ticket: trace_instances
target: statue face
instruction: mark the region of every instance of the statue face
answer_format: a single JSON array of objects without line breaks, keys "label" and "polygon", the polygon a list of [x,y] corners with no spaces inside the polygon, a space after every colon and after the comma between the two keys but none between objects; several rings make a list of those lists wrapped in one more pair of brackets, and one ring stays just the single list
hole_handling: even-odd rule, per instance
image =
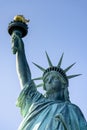
[{"label": "statue face", "polygon": [[59,77],[57,72],[53,71],[50,72],[45,76],[44,83],[46,90],[47,91],[60,91],[62,88],[62,83]]}]

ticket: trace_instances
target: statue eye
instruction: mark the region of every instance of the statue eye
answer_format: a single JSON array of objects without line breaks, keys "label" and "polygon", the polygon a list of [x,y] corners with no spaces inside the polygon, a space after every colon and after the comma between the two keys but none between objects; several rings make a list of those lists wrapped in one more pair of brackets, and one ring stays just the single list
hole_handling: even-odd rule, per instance
[{"label": "statue eye", "polygon": [[61,80],[57,77],[54,77],[53,79],[54,81],[58,81]]},{"label": "statue eye", "polygon": [[54,77],[54,80],[58,80],[58,77]]}]

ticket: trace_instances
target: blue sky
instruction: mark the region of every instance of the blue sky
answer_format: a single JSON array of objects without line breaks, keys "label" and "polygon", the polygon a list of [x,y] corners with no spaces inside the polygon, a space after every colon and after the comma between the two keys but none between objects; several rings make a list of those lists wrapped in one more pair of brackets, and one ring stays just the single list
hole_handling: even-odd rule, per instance
[{"label": "blue sky", "polygon": [[[64,52],[64,57],[62,65],[62,68],[65,68],[75,62],[76,62],[76,64],[67,74],[67,75],[72,74],[76,74],[80,73],[83,75],[76,78],[70,80],[69,85],[69,89],[71,102],[77,105],[82,111],[87,121],[87,85],[86,87],[87,81],[87,60],[86,62],[87,56],[87,0],[26,0],[28,1],[22,0],[14,0],[16,1],[11,0],[5,1],[7,0],[0,0],[0,56],[0,71],[1,75],[0,82],[0,98],[1,102],[0,109],[0,130],[16,130],[18,127],[22,119],[19,109],[15,105],[16,100],[20,92],[20,86],[18,78],[16,72],[15,59],[15,55],[12,54],[11,47],[11,38],[7,30],[9,22],[12,21],[14,16],[18,14],[23,14],[25,17],[30,19],[28,35],[24,38],[23,39],[25,45],[26,55],[32,74],[32,78],[34,78],[42,75],[42,74],[32,63],[32,61],[46,68],[48,66],[45,54],[45,51],[47,51],[49,55],[52,60],[54,65],[56,65],[62,53]],[[42,89],[38,90],[43,93]]]}]

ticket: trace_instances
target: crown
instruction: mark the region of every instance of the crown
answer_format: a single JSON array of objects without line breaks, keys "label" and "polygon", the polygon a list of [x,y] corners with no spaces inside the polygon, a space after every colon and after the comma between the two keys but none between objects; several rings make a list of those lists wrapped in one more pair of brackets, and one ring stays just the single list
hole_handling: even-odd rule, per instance
[{"label": "crown", "polygon": [[[43,82],[46,75],[47,74],[52,71],[53,71],[57,72],[59,77],[61,77],[62,80],[63,78],[63,82],[64,80],[67,84],[67,87],[69,83],[69,79],[82,75],[80,74],[71,75],[67,76],[66,73],[66,72],[70,70],[73,65],[74,67],[75,63],[72,64],[65,69],[63,70],[61,67],[63,57],[64,53],[62,55],[60,58],[60,59],[57,66],[53,66],[53,65],[46,51],[47,62],[48,60],[49,67],[46,69],[40,66],[35,63],[32,63],[37,67],[42,71],[43,71],[43,73],[42,77],[36,78],[32,80],[43,80]],[[37,86],[38,87],[39,87],[43,85],[43,83],[42,83]]]}]

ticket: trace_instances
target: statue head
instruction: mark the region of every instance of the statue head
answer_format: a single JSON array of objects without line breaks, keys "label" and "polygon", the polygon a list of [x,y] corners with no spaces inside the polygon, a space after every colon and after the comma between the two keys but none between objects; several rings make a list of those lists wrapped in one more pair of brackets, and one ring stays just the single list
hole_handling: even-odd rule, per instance
[{"label": "statue head", "polygon": [[53,65],[47,53],[46,51],[46,55],[49,65],[50,66],[46,69],[45,69],[42,67],[34,63],[34,65],[38,67],[42,72],[43,70],[43,74],[42,77],[40,77],[33,80],[43,80],[43,83],[37,86],[39,87],[43,85],[44,90],[48,91],[52,91],[50,90],[54,91],[58,91],[60,92],[61,90],[65,90],[65,92],[69,92],[67,91],[68,89],[69,83],[69,79],[73,78],[80,75],[81,74],[71,75],[67,76],[66,72],[72,67],[75,63],[74,63],[65,69],[62,69],[61,67],[63,56],[65,54],[61,54],[63,55],[61,56],[57,66],[53,66]]},{"label": "statue head", "polygon": [[44,90],[49,91],[50,90],[54,91],[52,90],[56,91],[60,91],[63,87],[64,88],[68,86],[68,80],[63,78],[64,77],[60,77],[62,76],[57,72],[58,71],[52,70],[50,71],[43,76],[43,81],[44,85],[43,83]]}]

